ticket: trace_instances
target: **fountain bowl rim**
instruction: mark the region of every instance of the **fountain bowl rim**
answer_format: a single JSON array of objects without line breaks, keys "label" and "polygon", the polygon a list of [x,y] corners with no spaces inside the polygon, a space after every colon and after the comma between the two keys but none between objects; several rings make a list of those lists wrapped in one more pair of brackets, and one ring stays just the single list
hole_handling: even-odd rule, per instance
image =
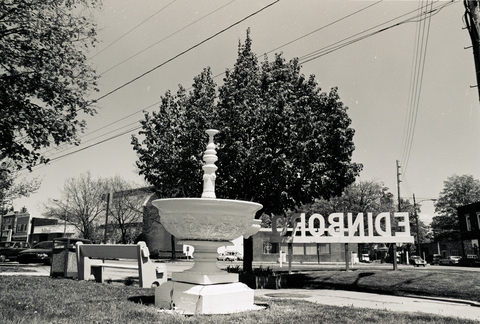
[{"label": "fountain bowl rim", "polygon": [[152,203],[153,204],[160,202],[183,202],[190,201],[210,203],[214,202],[220,204],[237,204],[246,205],[257,206],[263,209],[263,205],[258,203],[249,201],[241,200],[230,199],[212,198],[194,198],[182,197],[180,198],[161,198],[153,200]]}]

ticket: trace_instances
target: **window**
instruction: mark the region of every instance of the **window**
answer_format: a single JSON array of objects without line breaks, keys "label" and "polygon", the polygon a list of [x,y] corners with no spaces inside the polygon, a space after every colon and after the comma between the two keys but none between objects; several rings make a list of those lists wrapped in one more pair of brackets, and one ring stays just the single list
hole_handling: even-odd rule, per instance
[{"label": "window", "polygon": [[313,243],[313,244],[310,243],[306,243],[305,246],[305,254],[308,255],[317,255],[317,244]]},{"label": "window", "polygon": [[304,244],[293,244],[292,249],[293,256],[294,255],[304,255]]},{"label": "window", "polygon": [[322,254],[330,254],[330,244],[328,243],[319,243],[318,249],[319,247],[319,253]]},{"label": "window", "polygon": [[465,214],[466,224],[467,231],[471,231],[471,226],[470,215],[467,214],[466,216]]},{"label": "window", "polygon": [[272,243],[268,241],[264,241],[263,244],[263,253],[266,254],[275,254],[279,253],[279,244],[277,243]]}]

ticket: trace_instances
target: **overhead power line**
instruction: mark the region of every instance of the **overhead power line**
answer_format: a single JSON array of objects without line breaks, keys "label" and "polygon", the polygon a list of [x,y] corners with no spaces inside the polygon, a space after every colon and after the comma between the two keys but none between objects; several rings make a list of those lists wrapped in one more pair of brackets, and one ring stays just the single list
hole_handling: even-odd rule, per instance
[{"label": "overhead power line", "polygon": [[[428,41],[430,32],[431,10],[423,12],[422,8],[419,9],[421,15],[425,18],[421,20],[418,26],[416,36],[416,40],[414,52],[415,53],[410,93],[409,112],[408,117],[406,120],[405,137],[404,135],[403,151],[401,158],[404,165],[404,170],[407,171],[415,133],[421,95],[425,66]],[[434,2],[426,4],[432,7]]]},{"label": "overhead power line", "polygon": [[[416,14],[394,24],[386,26],[386,27],[379,29],[380,27],[397,20],[400,18],[407,17],[418,10],[413,10],[411,11],[384,22],[371,27],[353,35],[336,42],[307,54],[300,57],[300,63],[303,64],[319,58],[326,55],[345,47],[353,44],[357,42],[373,36],[391,29],[393,28],[407,23],[416,22],[414,19],[421,17],[421,14]],[[443,4],[431,9],[429,13],[432,14],[436,14],[445,7],[453,3],[454,2],[448,2],[450,3]],[[435,1],[439,3],[439,0]],[[371,32],[367,34],[370,30]]]},{"label": "overhead power line", "polygon": [[106,50],[119,41],[125,37],[133,31],[139,27],[158,14],[164,10],[176,1],[177,0],[173,0],[172,2],[163,7],[152,15],[150,16],[122,35],[107,46],[101,50],[97,52],[97,53],[90,57],[90,59],[97,56],[98,55]]},{"label": "overhead power line", "polygon": [[309,36],[317,32],[335,24],[350,17],[374,6],[384,1],[382,0],[381,0],[358,10],[341,18],[334,21],[328,24],[314,30],[295,39],[275,48],[265,53],[266,54],[268,54],[293,43],[304,38]]},{"label": "overhead power line", "polygon": [[112,94],[125,87],[131,84],[147,75],[170,62],[185,54],[198,47],[221,34],[237,25],[246,20],[256,15],[275,4],[281,0],[277,0],[265,6],[251,14],[234,23],[218,32],[198,43],[194,45],[164,62],[145,72],[129,81],[118,87],[110,91],[104,95],[98,98],[93,102],[97,102]]},{"label": "overhead power line", "polygon": [[[287,43],[281,46],[271,50],[265,54],[271,53],[272,52],[283,47],[293,43],[310,35],[333,25],[367,9],[383,1],[381,0],[358,10],[332,22],[317,29]],[[121,121],[133,116],[142,111],[144,111],[160,103],[162,101],[158,101],[148,106],[137,111],[104,126],[96,130],[89,133],[82,137],[88,136],[94,133],[102,130]],[[200,20],[221,9],[225,7],[231,3],[236,0],[234,0],[225,5],[200,18]],[[104,136],[113,132],[118,131],[126,127],[124,126],[112,131],[101,135],[94,138],[95,139]],[[214,76],[213,78],[216,78],[224,74],[224,71]],[[68,147],[67,149],[54,153],[52,156],[68,150]],[[52,148],[44,153],[46,153],[56,150]],[[192,23],[179,30],[180,31],[193,24]],[[94,140],[92,138],[86,142]],[[154,45],[158,43],[157,41]],[[128,126],[132,124],[126,125]],[[195,21],[198,22],[199,20]]]},{"label": "overhead power line", "polygon": [[214,10],[189,24],[188,24],[180,29],[169,35],[156,42],[140,51],[125,59],[109,68],[101,73],[100,75],[103,75],[118,67],[123,64],[132,59],[143,53],[162,42],[175,35],[189,27],[201,21],[216,12],[226,7],[235,1],[236,0],[233,0],[228,3]]},{"label": "overhead power line", "polygon": [[[166,64],[181,55],[204,43],[214,37],[234,26],[271,6],[280,0],[277,0],[244,18],[201,42],[185,51],[177,55],[173,58],[157,66],[138,77],[115,89],[103,96],[97,99],[97,101],[133,82],[139,78]],[[94,146],[104,143],[117,137],[125,135],[126,133],[134,131],[141,128],[141,125],[126,132],[124,132],[88,146],[70,153],[63,155],[51,160],[56,160]],[[331,45],[327,46],[329,51],[303,62],[304,63],[315,59],[332,52],[349,45],[367,37],[363,36],[355,41],[350,41],[342,46],[338,46],[335,48],[331,48]],[[160,103],[159,101],[151,105],[127,116],[113,122],[93,132],[96,132],[118,122],[134,115],[141,111],[143,111]],[[416,15],[400,23],[390,26],[368,36],[369,37],[377,33],[394,27],[407,22],[414,22],[412,21],[420,16]],[[396,19],[398,19],[414,12],[415,10],[376,26],[381,26]],[[449,4],[445,4],[441,6],[433,8],[432,11],[435,14]],[[364,31],[348,38],[345,40],[348,40],[357,35],[364,33]],[[348,15],[350,16],[367,8],[365,8]],[[284,46],[288,45],[294,42],[295,40],[287,43]],[[117,131],[128,126],[128,125],[113,131]],[[380,1],[368,6],[370,7],[380,2]],[[335,23],[344,19],[342,18],[334,22]],[[215,77],[217,77],[223,74],[222,72]],[[315,32],[315,31],[308,33],[309,35]],[[325,26],[318,29],[317,30],[325,28]],[[457,0],[451,1],[456,3]],[[317,50],[317,55],[320,50]],[[328,25],[332,25],[332,22]],[[369,29],[365,31],[371,30]],[[341,42],[337,42],[336,44]]]}]

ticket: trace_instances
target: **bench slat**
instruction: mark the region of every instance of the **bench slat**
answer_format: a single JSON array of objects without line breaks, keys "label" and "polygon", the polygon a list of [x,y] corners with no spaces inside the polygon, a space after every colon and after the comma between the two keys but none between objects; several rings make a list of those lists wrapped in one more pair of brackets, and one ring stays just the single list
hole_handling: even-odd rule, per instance
[{"label": "bench slat", "polygon": [[138,245],[93,245],[85,244],[81,247],[83,254],[91,258],[115,258],[134,259],[138,258]]},{"label": "bench slat", "polygon": [[138,269],[138,266],[133,265],[117,264],[112,264],[105,263],[101,264],[92,264],[91,266],[92,268],[97,267],[117,268],[130,269]]}]

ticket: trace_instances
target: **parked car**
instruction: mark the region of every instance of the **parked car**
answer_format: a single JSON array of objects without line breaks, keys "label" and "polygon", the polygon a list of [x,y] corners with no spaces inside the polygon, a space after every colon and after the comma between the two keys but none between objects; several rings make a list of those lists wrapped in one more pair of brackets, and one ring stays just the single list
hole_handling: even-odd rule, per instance
[{"label": "parked car", "polygon": [[17,258],[17,256],[20,252],[30,248],[30,244],[27,242],[5,241],[7,242],[0,242],[0,262],[4,262],[7,260],[11,261],[15,261]]},{"label": "parked car", "polygon": [[459,261],[459,265],[462,266],[474,266],[476,267],[480,266],[480,260],[478,257],[478,255],[469,255],[467,254],[465,258],[462,257]]},{"label": "parked car", "polygon": [[449,256],[446,258],[440,259],[439,262],[440,265],[455,265],[459,264],[459,262],[461,258],[460,256]]},{"label": "parked car", "polygon": [[427,263],[425,260],[424,260],[419,256],[413,256],[409,258],[410,263],[414,266],[417,267],[421,266],[425,267]]},{"label": "parked car", "polygon": [[19,253],[17,257],[17,261],[22,264],[33,263],[43,263],[51,266],[52,261],[53,241],[44,241],[36,244],[30,249],[25,250]]},{"label": "parked car", "polygon": [[370,259],[369,254],[363,254],[359,255],[361,256],[359,261],[365,263],[371,263],[372,261]]},{"label": "parked car", "polygon": [[217,260],[222,261],[232,261],[243,260],[243,256],[238,252],[231,251],[227,251],[223,253],[221,253],[217,256]]}]

